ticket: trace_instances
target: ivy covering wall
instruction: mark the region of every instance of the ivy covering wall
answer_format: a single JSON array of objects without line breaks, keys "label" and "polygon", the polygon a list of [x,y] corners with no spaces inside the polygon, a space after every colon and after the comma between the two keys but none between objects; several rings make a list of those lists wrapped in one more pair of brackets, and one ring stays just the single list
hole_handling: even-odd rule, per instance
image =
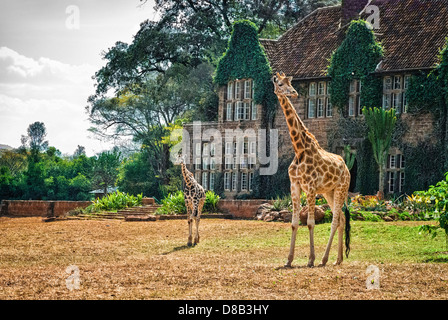
[{"label": "ivy covering wall", "polygon": [[275,114],[278,100],[274,93],[273,85],[271,81],[272,71],[263,47],[260,44],[256,25],[250,21],[246,20],[242,20],[234,23],[232,34],[226,51],[219,61],[214,78],[215,83],[222,85],[226,85],[229,81],[233,81],[237,79],[253,79],[254,85],[254,99],[255,103],[263,105],[268,119],[272,120]]},{"label": "ivy covering wall", "polygon": [[380,43],[376,41],[373,31],[368,28],[365,20],[354,20],[350,25],[348,29],[344,40],[331,57],[327,72],[331,79],[330,94],[332,105],[344,113],[348,103],[350,82],[355,79],[360,80],[362,85],[361,98],[361,105],[369,107],[377,107],[381,105],[382,89],[382,80],[378,75],[374,74],[376,67],[383,57],[383,49]]}]

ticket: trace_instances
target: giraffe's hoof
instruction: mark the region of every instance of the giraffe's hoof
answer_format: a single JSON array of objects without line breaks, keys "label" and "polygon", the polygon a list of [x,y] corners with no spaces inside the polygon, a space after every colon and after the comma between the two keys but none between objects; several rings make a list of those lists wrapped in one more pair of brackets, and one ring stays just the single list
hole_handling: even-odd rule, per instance
[{"label": "giraffe's hoof", "polygon": [[284,266],[286,268],[292,268],[291,262],[288,261]]},{"label": "giraffe's hoof", "polygon": [[324,267],[327,265],[323,263],[321,263],[317,266],[320,267]]},{"label": "giraffe's hoof", "polygon": [[192,245],[191,241],[190,243],[189,241],[187,244],[188,247],[191,247]]},{"label": "giraffe's hoof", "polygon": [[314,267],[314,262],[309,262],[307,265],[307,267],[312,268]]},{"label": "giraffe's hoof", "polygon": [[337,266],[341,264],[343,262],[341,261],[336,261],[335,263],[334,261],[334,266]]}]

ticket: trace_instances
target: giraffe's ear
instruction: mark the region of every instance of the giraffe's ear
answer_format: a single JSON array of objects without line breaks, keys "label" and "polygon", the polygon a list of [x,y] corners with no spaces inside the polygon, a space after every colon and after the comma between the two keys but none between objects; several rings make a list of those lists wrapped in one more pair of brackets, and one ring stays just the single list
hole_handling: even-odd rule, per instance
[{"label": "giraffe's ear", "polygon": [[285,77],[286,76],[284,72],[282,70],[281,75],[283,77]]},{"label": "giraffe's ear", "polygon": [[276,72],[277,77],[280,78],[282,76],[278,73],[280,72]]},{"label": "giraffe's ear", "polygon": [[287,77],[290,82],[292,82],[293,78],[292,76],[288,77]]}]

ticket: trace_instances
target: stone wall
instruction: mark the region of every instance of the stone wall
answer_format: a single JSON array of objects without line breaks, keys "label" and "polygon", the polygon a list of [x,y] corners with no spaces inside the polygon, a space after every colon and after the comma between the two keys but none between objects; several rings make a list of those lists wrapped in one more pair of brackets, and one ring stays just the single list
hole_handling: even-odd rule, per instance
[{"label": "stone wall", "polygon": [[31,217],[58,217],[63,215],[71,210],[78,208],[84,208],[90,205],[92,203],[89,201],[50,201],[28,200],[2,200],[0,208],[0,216],[4,216]]},{"label": "stone wall", "polygon": [[267,200],[262,199],[244,200],[235,200],[221,199],[218,203],[218,211],[231,214],[236,218],[252,219],[256,219],[257,210],[261,204],[270,202]]}]

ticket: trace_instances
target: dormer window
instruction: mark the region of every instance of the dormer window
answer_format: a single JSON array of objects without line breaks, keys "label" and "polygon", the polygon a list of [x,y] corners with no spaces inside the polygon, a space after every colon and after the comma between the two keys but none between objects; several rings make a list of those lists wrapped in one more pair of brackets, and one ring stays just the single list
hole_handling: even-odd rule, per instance
[{"label": "dormer window", "polygon": [[227,84],[227,94],[225,104],[223,110],[223,118],[227,121],[258,120],[258,110],[256,105],[253,100],[253,96],[254,90],[253,81],[249,79],[245,79],[243,80],[238,80],[232,81]]}]

